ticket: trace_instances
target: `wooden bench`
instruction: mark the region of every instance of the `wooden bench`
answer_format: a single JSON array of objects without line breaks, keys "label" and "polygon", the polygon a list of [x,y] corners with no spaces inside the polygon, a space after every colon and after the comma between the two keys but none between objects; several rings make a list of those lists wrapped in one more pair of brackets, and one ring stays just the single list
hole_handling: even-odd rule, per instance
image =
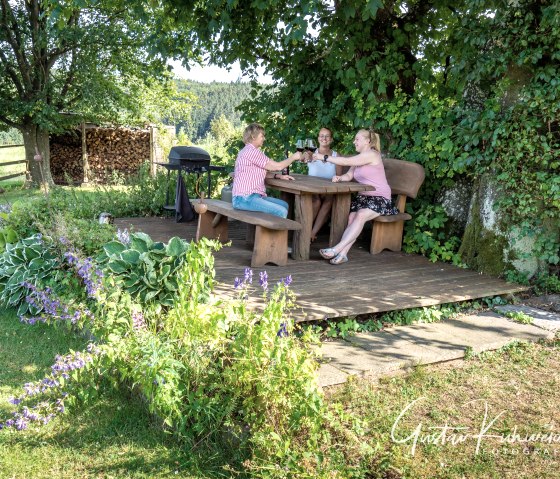
[{"label": "wooden bench", "polygon": [[281,266],[287,265],[288,249],[288,230],[301,230],[301,223],[266,213],[234,209],[231,203],[219,200],[204,200],[208,207],[207,213],[199,214],[196,241],[203,237],[217,239],[223,243],[228,242],[228,218],[233,218],[249,225],[247,239],[248,243],[253,243],[253,253],[250,267],[259,267],[271,263]]},{"label": "wooden bench", "polygon": [[424,180],[425,176],[424,168],[418,164],[406,161],[391,159],[384,159],[383,162],[388,183],[391,187],[392,195],[397,195],[395,204],[400,214],[384,216],[378,216],[373,221],[373,225],[370,249],[370,254],[377,254],[386,249],[393,251],[400,251],[402,247],[402,241],[404,225],[404,221],[412,219],[412,216],[404,212],[407,198],[416,198],[418,192]]}]

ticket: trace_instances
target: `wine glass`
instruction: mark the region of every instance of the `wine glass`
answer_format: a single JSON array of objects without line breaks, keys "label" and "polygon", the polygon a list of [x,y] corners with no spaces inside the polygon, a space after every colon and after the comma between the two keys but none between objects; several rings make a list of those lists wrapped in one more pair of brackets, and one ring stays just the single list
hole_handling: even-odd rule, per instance
[{"label": "wine glass", "polygon": [[317,148],[315,143],[313,139],[306,139],[305,144],[305,149],[311,152],[314,152],[316,149]]},{"label": "wine glass", "polygon": [[303,152],[305,148],[304,143],[304,141],[300,139],[299,138],[296,142],[296,150],[299,152]]}]

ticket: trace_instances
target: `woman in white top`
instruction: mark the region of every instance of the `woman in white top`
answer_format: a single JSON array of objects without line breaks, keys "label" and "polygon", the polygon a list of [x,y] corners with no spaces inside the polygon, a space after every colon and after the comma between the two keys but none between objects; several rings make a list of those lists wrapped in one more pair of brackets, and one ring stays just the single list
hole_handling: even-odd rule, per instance
[{"label": "woman in white top", "polygon": [[[312,199],[313,211],[313,223],[311,237],[312,242],[316,239],[318,233],[329,217],[331,212],[334,197],[331,195],[313,195]],[[313,176],[322,177],[331,180],[334,176],[342,174],[342,166],[332,164],[321,161],[313,161],[309,156],[308,171],[308,175]],[[327,128],[323,128],[319,131],[318,140],[319,147],[315,152],[322,156],[327,155],[335,158],[338,154],[330,148],[333,140],[332,131]]]}]

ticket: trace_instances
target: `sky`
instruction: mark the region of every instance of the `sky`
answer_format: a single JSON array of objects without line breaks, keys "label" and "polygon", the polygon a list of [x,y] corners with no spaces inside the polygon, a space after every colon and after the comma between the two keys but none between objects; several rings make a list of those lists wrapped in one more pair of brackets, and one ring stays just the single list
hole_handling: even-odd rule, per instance
[{"label": "sky", "polygon": [[[199,66],[192,66],[189,71],[182,66],[180,61],[171,61],[170,64],[173,67],[173,71],[178,78],[191,80],[206,83],[210,83],[214,81],[221,82],[236,82],[239,78],[242,81],[248,81],[248,79],[242,77],[240,67],[238,63],[235,63],[232,67],[230,71],[213,65]],[[263,83],[271,83],[271,79],[270,76],[261,74],[259,77],[259,81]]]}]

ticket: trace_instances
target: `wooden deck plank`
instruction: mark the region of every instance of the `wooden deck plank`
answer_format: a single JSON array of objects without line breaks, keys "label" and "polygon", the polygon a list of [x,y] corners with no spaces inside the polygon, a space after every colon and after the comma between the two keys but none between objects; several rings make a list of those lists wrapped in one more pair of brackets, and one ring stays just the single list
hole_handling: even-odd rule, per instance
[{"label": "wooden deck plank", "polygon": [[[375,255],[369,255],[369,236],[365,235],[350,252],[348,263],[336,266],[331,265],[318,254],[319,248],[327,246],[328,234],[320,236],[320,241],[312,244],[310,258],[306,261],[296,261],[289,259],[286,267],[268,266],[253,269],[255,294],[250,297],[250,303],[258,307],[262,300],[258,280],[260,271],[267,271],[268,283],[272,286],[290,274],[293,280],[291,287],[296,296],[297,307],[293,310],[293,317],[300,321],[332,318],[430,306],[523,291],[525,287],[444,263],[433,263],[421,256],[402,253],[386,252]],[[215,293],[220,297],[234,296],[233,284],[235,277],[242,277],[251,260],[252,250],[245,242],[245,226],[232,221],[229,226],[232,245],[223,247],[215,256],[216,279],[218,283]],[[135,231],[143,231],[159,241],[168,241],[171,236],[178,236],[191,241],[196,235],[196,223],[174,223],[172,219],[152,218],[117,219],[116,225],[121,228],[133,225]]]}]

